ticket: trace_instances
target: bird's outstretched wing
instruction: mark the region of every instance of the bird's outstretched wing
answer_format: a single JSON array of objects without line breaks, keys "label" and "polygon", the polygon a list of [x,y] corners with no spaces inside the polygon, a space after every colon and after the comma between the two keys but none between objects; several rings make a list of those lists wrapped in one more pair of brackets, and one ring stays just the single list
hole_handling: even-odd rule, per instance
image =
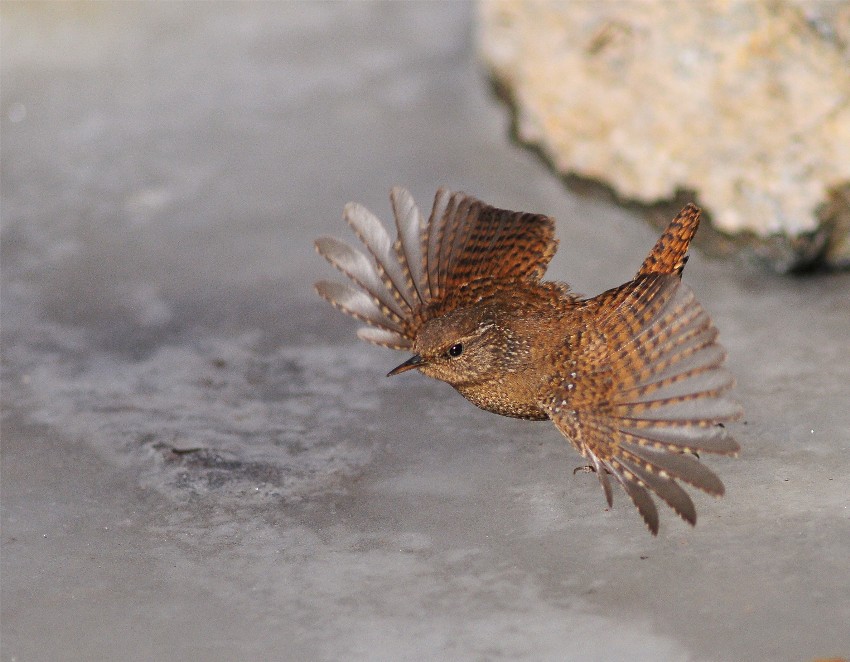
[{"label": "bird's outstretched wing", "polygon": [[409,192],[399,187],[392,189],[391,198],[398,238],[393,239],[379,219],[359,204],[351,203],[345,206],[344,218],[368,251],[368,255],[333,237],[320,237],[315,243],[317,251],[334,266],[348,276],[354,286],[325,281],[316,282],[316,291],[336,307],[369,325],[358,332],[360,338],[376,344],[398,349],[410,348],[422,323],[434,316],[444,314],[474,298],[482,298],[509,281],[541,279],[557,247],[553,220],[548,216],[497,209],[465,194],[438,189],[429,220],[425,223]]},{"label": "bird's outstretched wing", "polygon": [[584,302],[583,323],[569,339],[551,384],[551,395],[543,405],[558,428],[592,464],[602,484],[609,505],[613,502],[609,474],[625,489],[654,535],[658,530],[658,513],[649,492],[654,492],[687,522],[694,524],[697,516],[692,501],[677,480],[716,496],[725,491],[720,479],[688,451],[734,455],[740,448],[722,425],[741,416],[739,406],[724,396],[735,385],[732,376],[722,368],[726,353],[716,340],[718,333],[704,309],[675,272],[671,274],[650,273]]}]

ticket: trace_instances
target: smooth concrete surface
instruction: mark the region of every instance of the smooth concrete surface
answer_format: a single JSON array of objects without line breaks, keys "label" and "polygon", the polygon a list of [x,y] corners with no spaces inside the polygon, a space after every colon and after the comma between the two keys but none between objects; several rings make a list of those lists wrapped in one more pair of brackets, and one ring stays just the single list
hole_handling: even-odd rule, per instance
[{"label": "smooth concrete surface", "polygon": [[383,377],[404,356],[357,342],[354,325],[311,293],[312,281],[333,274],[310,246],[317,234],[351,237],[340,217],[344,203],[356,199],[388,219],[388,188],[403,183],[426,208],[438,184],[468,191],[494,204],[555,215],[562,246],[548,274],[590,295],[630,278],[656,236],[628,209],[567,189],[534,155],[509,142],[509,112],[492,95],[474,51],[473,7],[467,4],[157,3],[1,4],[2,14],[2,645],[1,660],[804,660],[850,653],[850,273],[794,280],[693,254],[685,276],[719,326],[747,417],[734,428],[743,450],[739,458],[705,458],[728,486],[723,500],[696,494],[699,522],[693,530],[664,508],[661,533],[653,539],[621,491],[608,511],[595,476],[572,473],[582,460],[550,424],[515,421],[479,411],[446,386],[416,374]]}]

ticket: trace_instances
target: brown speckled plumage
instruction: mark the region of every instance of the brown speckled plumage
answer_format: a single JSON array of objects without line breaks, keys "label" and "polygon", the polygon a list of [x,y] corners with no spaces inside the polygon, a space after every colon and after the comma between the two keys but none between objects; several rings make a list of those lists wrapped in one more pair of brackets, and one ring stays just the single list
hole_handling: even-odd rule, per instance
[{"label": "brown speckled plumage", "polygon": [[722,425],[739,417],[739,406],[724,396],[734,386],[732,376],[721,367],[726,354],[717,341],[717,330],[681,278],[689,244],[699,224],[699,209],[688,204],[664,232],[632,281],[586,300],[570,292],[568,285],[540,280],[557,247],[553,220],[547,216],[496,209],[464,194],[438,190],[429,220],[424,222],[409,193],[397,187],[390,194],[399,236],[393,240],[379,220],[359,204],[346,205],[345,218],[367,250],[372,259],[338,240],[326,237],[316,240],[317,251],[352,280],[355,287],[324,281],[315,284],[319,294],[334,306],[368,324],[357,333],[364,340],[387,347],[410,350],[416,354],[389,374],[414,369],[450,384],[477,407],[502,415],[528,419],[549,419],[590,463],[602,484],[609,506],[612,502],[611,475],[631,497],[653,535],[658,531],[658,515],[650,490],[693,525],[697,519],[694,505],[677,480],[717,496],[724,493],[722,482],[693,455],[700,452],[734,455],[739,447]]}]

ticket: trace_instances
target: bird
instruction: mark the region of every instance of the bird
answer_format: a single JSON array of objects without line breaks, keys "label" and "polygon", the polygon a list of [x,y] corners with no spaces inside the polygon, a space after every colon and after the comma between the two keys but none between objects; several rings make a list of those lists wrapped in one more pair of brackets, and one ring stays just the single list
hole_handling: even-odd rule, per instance
[{"label": "bird", "polygon": [[564,283],[542,279],[558,245],[552,216],[499,209],[461,192],[438,188],[429,218],[425,219],[407,190],[396,186],[389,194],[397,232],[394,238],[376,216],[356,202],[345,205],[343,217],[366,251],[327,235],[314,240],[317,252],[352,282],[348,284],[325,280],[315,283],[315,291],[334,307],[366,324],[356,332],[360,339],[376,345],[413,353],[387,376],[414,370],[447,383],[478,408],[504,416],[532,420],[549,419],[588,463],[584,469],[597,475],[609,508],[613,507],[612,481],[623,488],[653,535],[658,535],[659,517],[653,494],[691,525],[696,525],[696,508],[681,483],[715,496],[724,495],[724,484],[701,460],[700,453],[736,456],[740,448],[726,425],[742,416],[742,407],[729,395],[736,381],[723,365],[727,356],[712,320],[682,278],[690,244],[699,224],[701,209],[690,203],[677,214],[655,244],[632,280],[592,297],[582,297]]}]

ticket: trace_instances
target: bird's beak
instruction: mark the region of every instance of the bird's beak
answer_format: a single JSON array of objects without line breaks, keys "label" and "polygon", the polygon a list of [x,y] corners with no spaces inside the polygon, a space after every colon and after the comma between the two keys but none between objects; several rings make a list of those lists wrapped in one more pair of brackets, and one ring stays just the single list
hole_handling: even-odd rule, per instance
[{"label": "bird's beak", "polygon": [[417,368],[424,363],[424,359],[419,354],[412,356],[412,357],[389,372],[386,376],[393,376],[409,370]]}]

